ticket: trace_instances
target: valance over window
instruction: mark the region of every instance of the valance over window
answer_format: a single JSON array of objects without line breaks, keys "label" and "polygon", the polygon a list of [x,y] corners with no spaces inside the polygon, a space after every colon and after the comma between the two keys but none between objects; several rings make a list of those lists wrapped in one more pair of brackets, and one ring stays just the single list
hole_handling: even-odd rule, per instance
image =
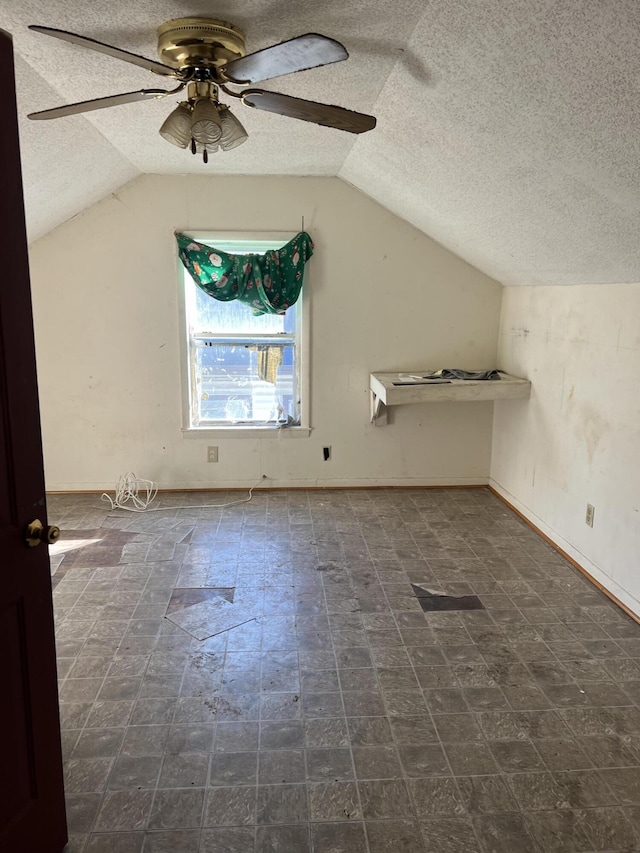
[{"label": "valance over window", "polygon": [[199,288],[215,299],[221,301],[239,300],[254,309],[254,314],[282,314],[297,301],[302,287],[305,263],[313,255],[313,243],[308,233],[302,231],[281,248],[261,254],[251,254],[241,255],[229,254],[193,240],[184,234],[177,232],[176,236],[181,261]]}]

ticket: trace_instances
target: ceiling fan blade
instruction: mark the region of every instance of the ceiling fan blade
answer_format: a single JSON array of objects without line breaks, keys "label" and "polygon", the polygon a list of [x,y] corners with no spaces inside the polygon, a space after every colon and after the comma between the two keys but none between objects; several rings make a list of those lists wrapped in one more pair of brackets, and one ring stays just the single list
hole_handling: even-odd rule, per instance
[{"label": "ceiling fan blade", "polygon": [[149,89],[120,94],[76,103],[28,114],[28,119],[37,120],[52,119],[134,102],[150,99],[158,99],[177,91],[173,90]]},{"label": "ceiling fan blade", "polygon": [[335,128],[353,133],[361,133],[373,129],[376,125],[376,117],[356,112],[340,107],[297,98],[278,93],[254,89],[250,89],[242,93],[242,101],[249,106],[329,127]]},{"label": "ceiling fan blade", "polygon": [[38,25],[31,25],[28,29],[41,33],[75,44],[91,49],[138,66],[160,75],[176,78],[180,77],[176,70],[159,62],[103,43],[93,39],[62,30]]},{"label": "ceiling fan blade", "polygon": [[241,84],[260,82],[280,76],[337,62],[348,58],[348,53],[342,44],[331,38],[315,33],[308,33],[281,43],[274,45],[232,61],[223,66],[220,71],[226,81]]}]

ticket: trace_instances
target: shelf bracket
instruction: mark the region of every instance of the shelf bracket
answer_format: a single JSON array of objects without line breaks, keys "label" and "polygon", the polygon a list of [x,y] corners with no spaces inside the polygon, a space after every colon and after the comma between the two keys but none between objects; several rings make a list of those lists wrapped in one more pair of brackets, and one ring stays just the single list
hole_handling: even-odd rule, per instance
[{"label": "shelf bracket", "polygon": [[370,422],[375,426],[387,425],[387,408],[378,395],[374,391],[370,389]]}]

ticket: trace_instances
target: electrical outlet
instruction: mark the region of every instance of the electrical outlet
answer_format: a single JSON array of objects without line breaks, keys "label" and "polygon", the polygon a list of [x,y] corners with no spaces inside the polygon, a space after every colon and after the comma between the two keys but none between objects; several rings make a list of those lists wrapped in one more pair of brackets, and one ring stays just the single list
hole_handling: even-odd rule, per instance
[{"label": "electrical outlet", "polygon": [[207,463],[218,463],[218,446],[208,446],[207,451]]},{"label": "electrical outlet", "polygon": [[331,446],[327,446],[323,447],[323,457],[324,461],[328,461],[330,459],[331,455]]},{"label": "electrical outlet", "polygon": [[594,523],[594,518],[595,508],[592,504],[587,504],[586,514],[585,521],[588,526],[593,527]]}]

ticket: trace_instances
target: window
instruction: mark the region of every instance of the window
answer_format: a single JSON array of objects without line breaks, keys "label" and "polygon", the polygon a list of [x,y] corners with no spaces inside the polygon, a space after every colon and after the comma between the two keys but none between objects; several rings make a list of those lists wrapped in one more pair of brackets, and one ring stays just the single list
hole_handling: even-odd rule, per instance
[{"label": "window", "polygon": [[[305,359],[302,345],[303,307],[304,295],[283,315],[254,315],[250,307],[237,301],[225,302],[217,301],[199,289],[180,263],[183,286],[186,335],[185,394],[186,425],[189,430],[231,428],[236,431],[299,426],[305,422],[303,399],[303,363]],[[201,242],[231,254],[263,253],[284,245],[294,235],[283,235],[281,239],[238,238],[210,235],[195,237]]]}]

